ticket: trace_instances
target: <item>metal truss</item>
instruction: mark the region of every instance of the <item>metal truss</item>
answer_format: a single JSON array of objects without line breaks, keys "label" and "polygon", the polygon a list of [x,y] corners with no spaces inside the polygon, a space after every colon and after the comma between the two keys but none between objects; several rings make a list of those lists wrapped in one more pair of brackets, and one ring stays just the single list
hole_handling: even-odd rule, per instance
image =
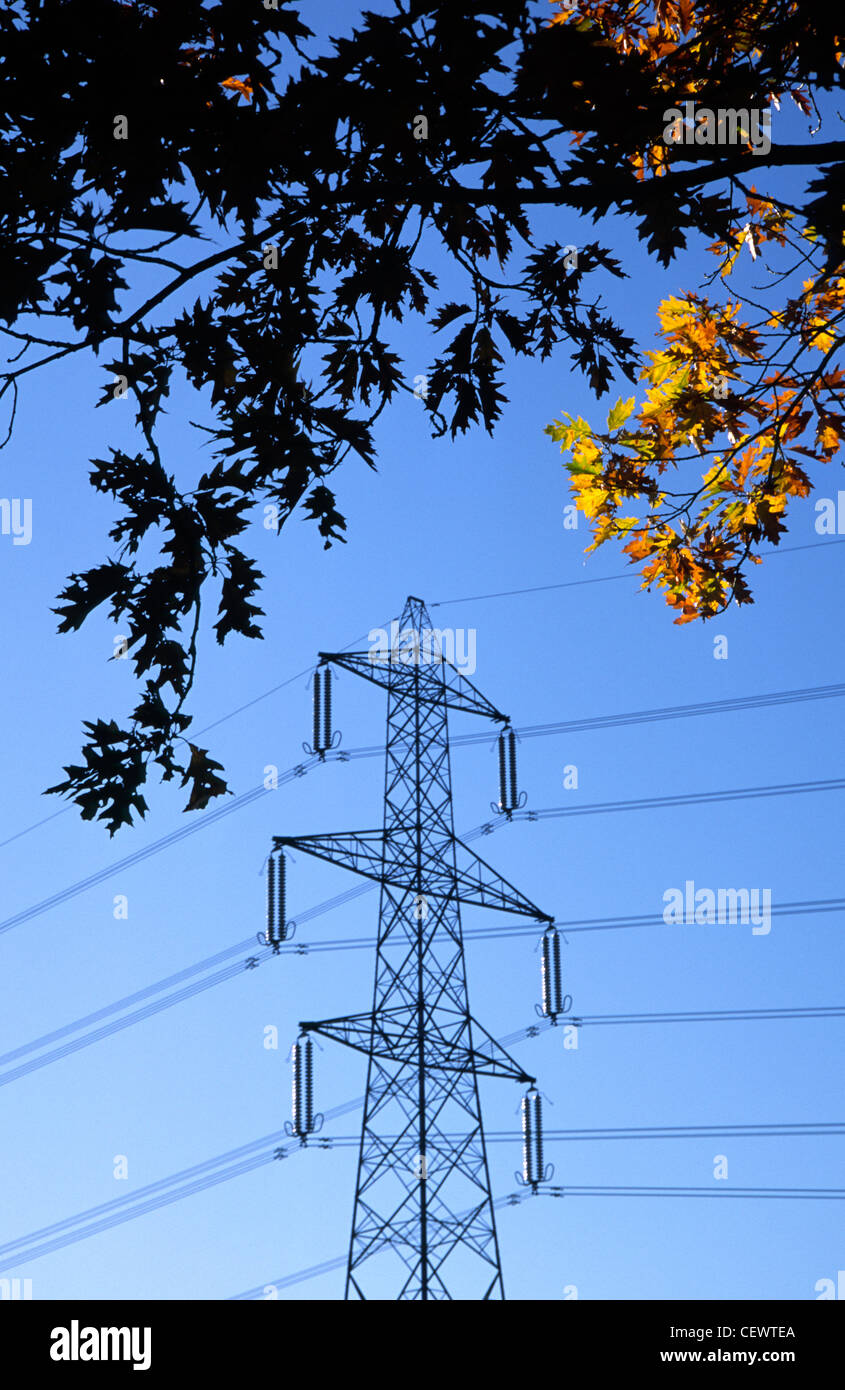
[{"label": "metal truss", "polygon": [[528,916],[545,923],[553,920],[454,835],[448,736],[448,711],[473,713],[505,725],[508,720],[438,651],[424,603],[409,597],[402,616],[400,645],[377,660],[369,653],[321,653],[320,659],[360,675],[388,692],[384,828],[275,838],[275,848],[293,848],[381,883],[381,898],[372,1007],[367,1011],[301,1025],[306,1033],[314,1032],[368,1055],[368,1072],[346,1281],[347,1299],[502,1299],[504,1291],[478,1089],[478,1077],[503,1077],[530,1084],[534,1081],[470,1014],[460,910],[466,904]]}]

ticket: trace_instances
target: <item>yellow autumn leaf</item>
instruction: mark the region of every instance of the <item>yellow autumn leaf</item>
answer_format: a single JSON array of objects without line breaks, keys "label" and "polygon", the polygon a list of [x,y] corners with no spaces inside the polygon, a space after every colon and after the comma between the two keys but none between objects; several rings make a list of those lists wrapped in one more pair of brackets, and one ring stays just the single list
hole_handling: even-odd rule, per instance
[{"label": "yellow autumn leaf", "polygon": [[594,518],[606,501],[606,494],[603,488],[597,487],[591,487],[578,490],[577,506],[587,518]]}]

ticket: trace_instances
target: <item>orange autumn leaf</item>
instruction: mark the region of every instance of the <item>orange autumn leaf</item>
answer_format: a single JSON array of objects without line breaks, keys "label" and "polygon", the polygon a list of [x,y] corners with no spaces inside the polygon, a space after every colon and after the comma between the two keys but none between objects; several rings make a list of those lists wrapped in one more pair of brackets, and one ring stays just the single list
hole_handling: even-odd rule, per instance
[{"label": "orange autumn leaf", "polygon": [[231,77],[222,81],[220,85],[229,90],[236,91],[245,98],[248,102],[252,101],[253,94],[253,89],[249,80],[240,79]]}]

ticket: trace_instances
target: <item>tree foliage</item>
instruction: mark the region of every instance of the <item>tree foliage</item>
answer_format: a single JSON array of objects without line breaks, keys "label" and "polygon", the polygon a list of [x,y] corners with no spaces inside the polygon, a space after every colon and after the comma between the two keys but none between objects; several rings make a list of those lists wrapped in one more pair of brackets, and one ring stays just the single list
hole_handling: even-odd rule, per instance
[{"label": "tree foliage", "polygon": [[[227,790],[220,765],[190,740],[190,697],[208,609],[216,640],[260,636],[259,574],[247,538],[259,507],[273,507],[282,528],[296,512],[314,521],[325,546],[345,540],[335,473],[351,453],[375,467],[373,424],[419,373],[398,357],[395,330],[409,319],[428,325],[432,347],[421,414],[435,437],[495,426],[505,401],[505,370],[510,357],[565,354],[600,397],[620,375],[634,384],[643,362],[631,337],[600,297],[626,274],[611,248],[591,238],[569,257],[574,216],[633,215],[650,251],[665,263],[696,233],[736,250],[736,191],[754,164],[813,163],[819,150],[802,146],[758,161],[744,151],[695,151],[691,169],[657,141],[668,93],[692,91],[746,105],[762,90],[836,86],[842,66],[829,21],[796,19],[796,5],[748,6],[748,22],[768,35],[764,66],[746,39],[718,37],[737,7],[708,5],[705,25],[681,6],[659,4],[656,32],[643,5],[593,5],[554,16],[537,0],[385,0],[386,14],[362,13],[347,36],[318,45],[292,0],[152,3],[93,0],[11,0],[0,14],[5,91],[0,156],[7,198],[0,216],[0,323],[14,349],[0,381],[11,434],[18,391],[54,364],[82,352],[92,357],[99,405],[115,411],[116,381],[134,402],[139,446],[92,461],[91,485],[116,503],[109,555],[70,579],[59,600],[60,631],[76,630],[100,608],[126,631],[139,697],[128,718],[88,721],[83,757],[55,788],[114,830],[146,811],[142,790],[151,766],[188,789],[188,810]],[[618,408],[606,441],[575,421],[573,483],[604,535],[619,533],[619,508],[643,495],[650,509],[633,537],[641,546],[667,522],[647,478],[680,460],[681,424],[708,450],[722,427],[763,429],[766,399],[778,398],[786,424],[768,428],[778,460],[799,416],[822,400],[826,447],[834,436],[829,395],[776,380],[757,401],[732,395],[709,413],[692,396],[720,363],[731,383],[768,351],[764,330],[690,295],[678,301],[663,362],[652,360],[651,397],[626,433]],[[784,304],[781,331],[798,344],[805,324],[835,325],[833,266],[841,261],[841,198],[833,175],[844,150],[826,145],[813,201],[797,217],[819,266],[816,296]],[[160,416],[176,379],[203,392],[214,462],[190,489],[160,452]],[[801,481],[797,466],[780,461],[753,505],[761,536],[778,526],[778,498]],[[784,205],[761,196],[751,232],[757,245],[795,237]],[[762,437],[725,509],[761,480]],[[562,208],[560,236],[544,241],[535,209]],[[694,564],[730,567],[732,556],[699,546]],[[729,462],[714,484],[741,477]],[[450,293],[437,284],[445,259]]]},{"label": "tree foliage", "polygon": [[[817,101],[842,84],[843,56],[835,12],[797,3],[724,5],[668,1],[654,6],[594,3],[560,7],[554,23],[590,35],[597,46],[612,48],[624,63],[634,58],[667,104],[670,123],[665,136],[641,128],[627,154],[628,174],[663,207],[671,205],[673,187],[691,188],[701,178],[701,157],[709,159],[704,180],[724,179],[730,219],[715,228],[704,205],[694,224],[703,233],[717,232],[709,248],[717,265],[707,284],[669,297],[658,306],[660,348],[646,352],[640,375],[646,390],[638,407],[635,396],[614,406],[601,430],[569,414],[548,428],[565,453],[577,506],[592,522],[592,549],[612,538],[624,538],[623,550],[641,569],[643,587],[661,587],[678,623],[713,617],[731,603],[751,603],[746,564],[760,562],[760,547],[781,539],[790,497],[807,497],[814,486],[808,466],[833,460],[845,436],[845,375],[838,364],[845,320],[842,144],[753,147],[750,111],[769,113],[789,98],[806,118],[821,125]],[[772,182],[762,191],[744,175],[757,166],[823,166],[798,206],[790,190]],[[703,110],[746,110],[738,145],[707,146]],[[683,243],[670,226],[658,251],[662,260]],[[687,112],[695,123],[682,130]]]}]

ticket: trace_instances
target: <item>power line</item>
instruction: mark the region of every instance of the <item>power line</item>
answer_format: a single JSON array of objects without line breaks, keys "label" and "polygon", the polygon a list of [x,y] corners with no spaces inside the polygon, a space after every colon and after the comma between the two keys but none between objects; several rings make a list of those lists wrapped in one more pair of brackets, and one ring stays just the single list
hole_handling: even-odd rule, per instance
[{"label": "power line", "polygon": [[[116,873],[132,867],[267,795],[271,794],[275,787],[269,788],[262,784],[203,814],[202,819],[183,825],[157,840],[92,873],[64,889],[0,922],[0,933],[4,933],[65,902],[92,887],[106,881]],[[319,762],[319,758],[311,758],[278,776],[277,785],[283,785],[306,773]]]},{"label": "power line", "polygon": [[[247,937],[229,947],[84,1016],[0,1055],[1,1067],[97,1023],[142,1000],[151,999],[150,1003],[123,1018],[115,1020],[49,1053],[0,1076],[0,1086],[10,1082],[174,1005],[272,959],[272,954],[266,946],[257,947],[254,937]],[[374,884],[366,883],[354,887],[298,914],[298,923],[306,922],[347,903],[366,892],[374,891]],[[237,962],[162,999],[153,997],[233,956],[241,956]],[[294,954],[306,954],[309,948],[301,946],[294,948]],[[362,944],[371,945],[375,938],[362,939]],[[253,954],[243,958],[241,952],[251,949]],[[342,937],[336,944],[343,945]]]},{"label": "power line", "polygon": [[[561,1142],[575,1142],[605,1140],[671,1140],[678,1139],[758,1137],[826,1137],[845,1136],[845,1122],[742,1124],[695,1126],[632,1127],[559,1130],[544,1130],[544,1141]],[[484,1135],[488,1142],[510,1142],[521,1141],[521,1135],[517,1132],[495,1131]]]},{"label": "power line", "polygon": [[[220,1166],[223,1156],[144,1189],[130,1198],[122,1198],[35,1233],[34,1238],[40,1242],[28,1257],[35,1258],[74,1240],[86,1238],[130,1218],[125,1213],[131,1209],[131,1216],[140,1215],[187,1195],[244,1173],[286,1155],[285,1148],[268,1153],[255,1148],[264,1141],[255,1141],[237,1151],[239,1156],[222,1172]],[[714,800],[735,799],[753,795],[793,794],[801,791],[842,789],[845,779],[829,779],[823,783],[785,784],[779,787],[734,789],[723,793],[689,794],[673,798],[643,798],[627,803],[606,803],[576,809],[574,813],[590,814],[609,809],[641,809],[645,806],[688,804],[699,799]],[[174,843],[271,791],[263,784],[204,816],[200,822],[186,826],[166,837],[166,843]],[[789,1196],[837,1199],[845,1194],[836,1189],[745,1189],[742,1195]],[[162,841],[127,857],[117,865],[89,877],[84,883],[85,887],[93,886],[119,869],[139,863],[165,846]],[[642,722],[658,718],[675,718],[714,710],[689,706],[668,708],[663,711],[641,711],[625,718],[627,722]],[[650,1189],[636,1189],[637,1195],[647,1192],[662,1195],[717,1195],[706,1189]],[[813,691],[781,693],[805,699],[829,698],[830,689],[818,687]],[[568,725],[536,726],[526,732],[526,736],[543,736],[572,726]],[[573,807],[546,809],[532,815],[534,819],[573,814]],[[316,758],[292,770],[279,779],[281,785],[315,766]],[[749,699],[765,699],[770,703],[772,697],[745,697],[742,702],[719,702],[722,710],[748,707]],[[599,1189],[580,1189],[560,1188],[551,1195],[568,1195],[576,1190],[582,1195],[597,1195]],[[187,987],[188,991],[205,988],[221,979],[197,981]],[[56,895],[37,907],[47,910],[63,899],[63,895]],[[227,978],[243,967],[240,963],[219,973]],[[609,716],[600,721],[589,721],[588,727],[608,727]],[[0,930],[7,930],[21,919],[21,914],[0,926]],[[370,756],[369,750],[354,750],[345,756]],[[487,735],[458,741],[463,742],[487,742]],[[189,967],[181,974],[188,978],[196,972],[197,967]],[[604,1189],[617,1195],[635,1189]],[[68,1230],[84,1221],[83,1233]],[[172,1189],[177,1179],[184,1180],[176,1194]],[[231,955],[235,947],[219,953],[220,958]],[[598,928],[573,926],[570,930]],[[70,892],[84,891],[78,884]],[[3,1246],[0,1252],[8,1253],[10,1246]],[[775,703],[795,702],[778,698]],[[484,935],[506,935],[502,931]],[[513,1135],[501,1137],[512,1142]],[[13,1248],[21,1243],[16,1241],[10,1243]],[[515,934],[527,934],[523,928]],[[531,1036],[531,1030],[525,1030],[525,1036]],[[29,919],[26,911],[21,920]]]},{"label": "power line", "polygon": [[[246,950],[255,953],[239,960],[236,966],[214,977],[214,983],[233,977],[262,960],[270,959],[270,953],[267,947],[256,947],[256,938],[251,936],[164,978],[129,994],[120,999],[0,1056],[0,1067],[84,1028],[95,1024],[133,1004],[149,998],[181,983]],[[299,913],[298,922],[303,923],[346,904],[366,891],[372,891],[372,884],[358,885]],[[205,989],[207,982],[202,981],[195,987],[199,990]],[[301,946],[298,953],[304,953]]]},{"label": "power line", "polygon": [[[785,784],[677,794],[533,810],[515,811],[511,819],[533,821],[576,816],[676,807],[682,805],[709,804],[766,797],[845,790],[845,777]],[[0,922],[0,934],[22,925],[107,880],[115,874],[132,867],[202,829],[272,793],[275,787],[268,788],[263,783],[211,812],[203,819],[178,828],[148,845],[99,870]],[[277,786],[286,785],[311,770],[321,760],[310,758],[277,776]],[[530,726],[521,732],[522,738],[566,731],[564,725]],[[326,755],[342,762],[362,756],[369,757],[380,751],[374,748],[353,750]],[[500,822],[487,822],[475,830],[472,834],[486,834]],[[489,742],[489,735],[468,735],[463,742]],[[654,712],[642,712],[637,718],[643,719]],[[616,716],[631,721],[636,716]],[[692,710],[698,707],[679,707]],[[840,692],[845,694],[845,683]]]},{"label": "power line", "polygon": [[[137,1191],[83,1211],[0,1245],[0,1270],[12,1268],[103,1232],[132,1219],[301,1151],[306,1145],[297,1142],[279,1147],[278,1142],[286,1137],[282,1130],[267,1135],[147,1185]],[[337,1118],[361,1107],[364,1097],[358,1097],[325,1111],[325,1119]],[[326,1141],[311,1142],[309,1147],[326,1148],[331,1146],[331,1138]]]},{"label": "power line", "polygon": [[[302,1151],[306,1147],[330,1151],[334,1147],[357,1147],[360,1136],[328,1136],[306,1145],[295,1143],[280,1147],[276,1142],[285,1136],[280,1130],[145,1186],[138,1191],[88,1209],[0,1246],[0,1270],[10,1269],[110,1230],[114,1227]],[[845,1189],[749,1188],[714,1191],[710,1188],[647,1186],[570,1186],[539,1189],[542,1196],[607,1196],[744,1197],[814,1200],[845,1200]],[[613,1138],[679,1138],[752,1135],[759,1132],[762,1137],[780,1137],[800,1131],[817,1138],[845,1133],[845,1123],[834,1122],[828,1125],[716,1126],[698,1127],[698,1134],[677,1132],[683,1127],[654,1129],[650,1132],[560,1131],[549,1134],[551,1140]],[[345,1263],[345,1256],[293,1276],[284,1276],[291,1283]],[[326,1111],[327,1120],[361,1107],[362,1096]],[[486,1136],[488,1142],[518,1142],[521,1137],[518,1132],[494,1132]],[[496,1201],[512,1204],[521,1194],[511,1194]],[[276,1280],[267,1282],[281,1288],[284,1281]]]},{"label": "power line", "polygon": [[[730,713],[759,708],[767,708],[832,698],[839,698],[845,695],[845,682],[742,697],[734,697],[675,706],[667,706],[618,714],[563,721],[556,721],[533,725],[514,726],[520,739],[584,732],[616,727],[623,727],[712,714]],[[489,734],[477,733],[450,737],[450,746],[467,746],[491,743]],[[377,744],[348,750],[339,755],[347,761],[378,756],[382,751]]]},{"label": "power line", "polygon": [[[839,1122],[805,1122],[791,1123],[666,1126],[548,1130],[543,1131],[543,1142],[584,1142],[624,1140],[678,1140],[708,1138],[736,1138],[845,1137],[845,1121]],[[338,1135],[332,1134],[309,1139],[309,1144],[327,1150],[357,1146],[360,1142],[360,1134]],[[523,1134],[520,1130],[497,1131],[485,1130],[485,1143],[490,1144],[523,1144]],[[450,1141],[460,1137],[456,1133],[442,1130],[442,1137]],[[390,1141],[398,1136],[388,1135]]]},{"label": "power line", "polygon": [[[307,678],[313,669],[313,664],[299,672],[194,732],[194,737],[199,737],[249,709],[264,700],[286,688],[295,682]],[[73,808],[68,804],[48,816],[0,842],[1,849],[34,830],[67,813]],[[366,640],[367,634],[362,634],[339,650],[346,651],[355,646],[360,642]],[[240,798],[235,799],[240,803]]]},{"label": "power line", "polygon": [[[90,1046],[178,1004],[182,1003],[215,986],[244,973],[244,966],[242,961],[224,970],[146,1005],[121,1018],[114,1020],[65,1043],[42,1055],[31,1059],[6,1072],[0,1073],[0,1086],[7,1085]],[[37,1041],[22,1048],[18,1052],[28,1051],[39,1045]],[[68,1025],[69,1031],[74,1025]]]},{"label": "power line", "polygon": [[[1,1067],[68,1037],[69,1041],[8,1071],[0,1072],[0,1086],[6,1085],[210,989],[272,959],[272,955],[266,947],[256,949],[250,937],[230,947],[85,1016],[0,1055]],[[751,1009],[703,1010],[596,1015],[566,1015],[563,1020],[577,1026],[616,1025],[657,1023],[749,1021],[794,1021],[845,1017],[845,1005],[795,1006]],[[558,922],[559,929],[565,933],[659,925],[665,925],[661,917],[646,915],[641,917],[600,919],[586,923]],[[325,951],[370,949],[375,943],[375,937],[344,937],[280,948],[282,953],[304,955]],[[464,938],[489,940],[538,935],[539,926],[466,929]],[[375,888],[373,884],[360,885],[297,915],[299,922],[313,918]],[[845,909],[845,898],[781,905],[781,915],[801,915]],[[239,960],[204,978],[176,989],[183,981],[252,946],[255,953]],[[132,1012],[109,1022],[102,1021],[141,1000],[151,1000]],[[521,1030],[503,1041],[504,1046],[528,1034]],[[91,1029],[80,1038],[70,1037],[84,1028]],[[536,1030],[550,1026],[545,1022],[530,1026]]]},{"label": "power line", "polygon": [[480,595],[465,596],[460,598],[433,602],[430,606],[434,608],[469,602],[484,601],[499,598],[525,595],[605,583],[636,578],[635,574],[630,571],[607,576],[600,576],[521,588],[509,591],[498,591]]},{"label": "power line", "polygon": [[35,830],[40,828],[59,817],[65,815],[72,808],[65,806],[47,816],[10,836],[6,839],[0,842],[0,849],[3,848]]},{"label": "power line", "polygon": [[[730,1197],[800,1199],[842,1200],[845,1196],[845,1189],[803,1190],[751,1188],[720,1191],[703,1188],[667,1188],[648,1187],[636,1188],[567,1186],[566,1188],[539,1188],[537,1193],[515,1192],[495,1200],[494,1205],[498,1207],[517,1205],[534,1195],[555,1198],[581,1196],[685,1197],[726,1199]],[[280,1290],[345,1267],[347,1257],[343,1255],[304,1269],[274,1279],[233,1296],[230,1301],[262,1300],[268,1298],[267,1289]]]},{"label": "power line", "polygon": [[244,1301],[262,1299],[267,1299],[267,1288],[275,1290],[292,1286],[296,1284],[346,1267],[347,1257],[346,1254],[326,1260],[321,1263],[287,1275],[281,1276],[264,1284],[233,1296],[229,1301]]},{"label": "power line", "polygon": [[[431,607],[439,607],[473,601],[480,601],[502,597],[529,594],[615,581],[635,577],[629,571],[615,575],[590,578],[529,587],[510,591],[500,591],[456,599],[444,600],[432,603]],[[314,667],[310,666],[256,696],[196,731],[197,736],[207,733],[296,682],[307,677]],[[66,806],[0,842],[1,849],[71,810],[71,806]],[[826,545],[842,544],[843,540],[824,541],[789,547],[779,547],[763,553],[775,555],[811,549],[816,550]],[[362,634],[338,650],[347,651],[366,639],[369,634]],[[383,625],[386,630],[391,626],[389,622]],[[461,739],[453,739],[454,744]]]},{"label": "power line", "polygon": [[586,1026],[629,1025],[656,1023],[697,1023],[739,1021],[794,1021],[845,1017],[845,1005],[830,1006],[766,1008],[667,1012],[607,1015],[584,1015],[576,1021]]},{"label": "power line", "polygon": [[[580,732],[713,714],[738,712],[749,709],[773,707],[845,696],[845,683],[834,684],[741,697],[732,697],[719,700],[664,707],[615,715],[599,716],[577,720],[560,721],[519,727],[518,734],[521,739],[560,733]],[[453,741],[457,744],[486,741],[479,735],[460,735]]]},{"label": "power line", "polygon": [[77,1230],[71,1230],[29,1247],[23,1247],[8,1257],[2,1256],[1,1269],[13,1268],[106,1231],[118,1225],[204,1190],[255,1170],[273,1161],[275,1156],[271,1150],[253,1156],[227,1168],[208,1173],[177,1189],[160,1193],[132,1207],[125,1207],[113,1211]]},{"label": "power line", "polygon": [[[615,919],[586,919],[573,925],[567,922],[559,922],[555,924],[566,934],[575,934],[592,931],[628,929],[660,925],[667,926],[662,915],[654,914],[625,920]],[[790,903],[772,904],[770,911],[772,917],[815,915],[822,913],[842,911],[845,907],[845,898],[836,898]],[[516,928],[511,934],[516,935],[521,931]],[[525,934],[524,927],[520,934]]]},{"label": "power line", "polygon": [[[615,575],[591,578],[474,596],[470,598],[443,600],[429,605],[434,608],[472,601],[479,601],[507,596],[521,595],[616,581],[633,577],[631,571]],[[314,666],[310,666],[254,697],[196,731],[197,736],[207,733],[281,691],[297,681],[307,678]],[[66,806],[0,842],[0,849],[71,810],[71,806]],[[780,547],[764,553],[780,554],[810,549],[819,549],[826,545],[842,544],[842,539],[789,547]],[[339,650],[347,651],[366,639],[369,634],[361,634]],[[383,626],[389,629],[389,622]]]},{"label": "power line", "polygon": [[651,1197],[741,1199],[804,1200],[845,1201],[845,1189],[742,1188],[717,1190],[702,1187],[622,1186],[588,1186],[568,1185],[564,1187],[540,1187],[536,1195],[555,1197],[588,1196],[607,1197]]},{"label": "power line", "polygon": [[[839,1122],[809,1122],[789,1123],[665,1126],[547,1130],[543,1131],[543,1142],[586,1142],[628,1140],[680,1140],[710,1138],[738,1138],[845,1137],[845,1121]],[[519,1130],[493,1131],[485,1130],[486,1144],[521,1144],[524,1136]],[[318,1139],[319,1146],[328,1149],[353,1147],[360,1143],[360,1135],[329,1135]],[[460,1136],[444,1131],[443,1138],[451,1140]]]},{"label": "power line", "polygon": [[[0,1269],[10,1268],[105,1231],[124,1222],[300,1151],[301,1144],[278,1145],[287,1138],[283,1131],[277,1131],[147,1185],[137,1191],[80,1212],[8,1242],[0,1246]],[[363,1096],[325,1111],[325,1119],[335,1118],[361,1107]]]},{"label": "power line", "polygon": [[[314,662],[309,667],[248,701],[196,731],[198,736],[209,732],[213,729],[251,708],[257,704],[284,689],[296,681],[304,679],[314,670]],[[348,651],[368,639],[368,632],[361,634],[339,650]],[[383,626],[389,630],[390,621]]]},{"label": "power line", "polygon": [[[52,1252],[67,1245],[105,1231],[121,1223],[265,1165],[298,1150],[296,1145],[276,1147],[283,1134],[275,1132],[163,1179],[138,1191],[67,1218],[0,1246],[0,1255],[9,1256],[5,1269]],[[563,1139],[610,1137],[697,1137],[716,1132],[715,1127],[675,1127],[649,1130],[629,1128],[625,1131],[562,1131],[548,1136]],[[794,1134],[800,1132],[823,1136],[842,1132],[845,1127],[836,1122],[808,1122],[804,1125],[730,1126],[731,1133]],[[628,1189],[568,1188],[552,1190],[551,1195],[622,1195],[714,1195],[709,1189],[668,1189],[646,1188]],[[772,1190],[744,1189],[742,1193],[723,1194],[774,1197],[796,1196],[805,1199],[838,1199],[845,1194],[830,1189]],[[502,1045],[537,1036],[542,1029],[531,1025],[501,1040]],[[334,1118],[360,1107],[360,1097],[327,1111],[327,1118]],[[316,1147],[329,1147],[346,1143],[346,1136],[328,1137]],[[502,1131],[490,1137],[496,1141],[513,1142],[514,1135]],[[350,1135],[348,1143],[358,1142]]]},{"label": "power line", "polygon": [[796,783],[746,787],[708,792],[682,793],[672,795],[595,803],[584,805],[512,811],[511,820],[540,821],[562,817],[665,808],[701,804],[708,804],[845,789],[845,778],[811,781],[807,780]]},{"label": "power line", "polygon": [[[517,730],[521,739],[665,721],[672,719],[735,712],[845,696],[845,682],[829,685],[644,710],[611,715],[525,726]],[[201,818],[164,835],[134,855],[129,855],[64,891],[71,896],[148,857],[270,793],[274,788],[267,788],[263,783],[215,809],[204,812]],[[379,756],[384,752],[378,745],[326,753],[327,760],[348,761]],[[451,746],[471,746],[490,742],[489,734],[457,735],[450,740]],[[18,832],[0,843],[0,849],[63,814],[68,807]],[[293,776],[301,776],[315,765],[315,759],[309,759],[280,775],[278,785],[286,784]],[[19,924],[19,915],[0,923],[0,932]],[[57,902],[64,900],[64,895],[57,895]],[[53,905],[51,898],[44,910]]]},{"label": "power line", "polygon": [[[490,593],[434,602],[430,606],[434,608],[468,602],[484,601],[503,597],[520,596],[536,593],[624,580],[632,580],[640,577],[633,563],[628,570],[614,575],[588,578]],[[843,543],[843,539],[810,543],[793,546],[772,548],[760,553],[766,557],[807,550],[819,550],[824,547]]]}]

